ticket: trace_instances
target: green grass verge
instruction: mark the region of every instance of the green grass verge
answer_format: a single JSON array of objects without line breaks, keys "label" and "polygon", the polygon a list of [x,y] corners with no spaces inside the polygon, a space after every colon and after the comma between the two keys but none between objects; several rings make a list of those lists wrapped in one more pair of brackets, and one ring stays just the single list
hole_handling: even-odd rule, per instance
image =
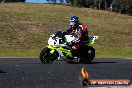
[{"label": "green grass verge", "polygon": [[100,46],[102,47],[96,47],[96,57],[101,58],[132,58],[132,49],[121,47],[123,48],[115,47],[104,47]]},{"label": "green grass verge", "polygon": [[[100,46],[102,47],[95,47],[96,49],[96,58],[131,58],[132,56],[132,50],[128,48],[123,48],[111,47],[113,48],[108,47],[104,47]],[[39,56],[41,49],[31,49],[33,50],[29,49],[0,49],[0,57],[39,57]]]},{"label": "green grass verge", "polygon": [[41,50],[37,49],[30,50],[26,49],[0,49],[0,57],[39,57],[39,54]]}]

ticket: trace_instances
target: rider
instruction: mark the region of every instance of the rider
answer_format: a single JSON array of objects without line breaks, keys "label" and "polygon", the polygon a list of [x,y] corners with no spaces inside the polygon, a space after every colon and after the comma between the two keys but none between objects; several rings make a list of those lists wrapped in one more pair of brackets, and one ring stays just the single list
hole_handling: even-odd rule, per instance
[{"label": "rider", "polygon": [[72,47],[72,51],[76,54],[77,54],[78,49],[80,45],[80,43],[81,43],[86,40],[88,39],[88,31],[85,25],[80,23],[79,22],[79,18],[76,16],[71,16],[70,21],[70,29],[66,31],[68,34],[76,35],[74,36],[76,37],[75,40],[71,41],[73,42],[68,43],[66,43]]}]

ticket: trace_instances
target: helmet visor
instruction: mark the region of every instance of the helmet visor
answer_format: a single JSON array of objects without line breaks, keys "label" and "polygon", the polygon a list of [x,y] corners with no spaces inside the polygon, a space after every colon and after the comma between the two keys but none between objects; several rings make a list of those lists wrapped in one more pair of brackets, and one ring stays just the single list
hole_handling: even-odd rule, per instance
[{"label": "helmet visor", "polygon": [[75,22],[70,22],[70,26],[73,27],[75,26]]}]

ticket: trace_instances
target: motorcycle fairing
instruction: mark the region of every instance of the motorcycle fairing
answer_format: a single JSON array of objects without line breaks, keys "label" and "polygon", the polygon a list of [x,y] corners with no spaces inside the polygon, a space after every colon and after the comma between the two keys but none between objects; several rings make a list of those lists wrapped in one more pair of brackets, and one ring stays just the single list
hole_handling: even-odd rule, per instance
[{"label": "motorcycle fairing", "polygon": [[49,45],[50,46],[46,46],[50,49],[51,49],[50,53],[54,53],[56,49],[57,50],[58,50],[62,52],[66,53],[66,56],[73,57],[72,52],[71,54],[71,50],[66,49],[62,47],[55,46]]}]

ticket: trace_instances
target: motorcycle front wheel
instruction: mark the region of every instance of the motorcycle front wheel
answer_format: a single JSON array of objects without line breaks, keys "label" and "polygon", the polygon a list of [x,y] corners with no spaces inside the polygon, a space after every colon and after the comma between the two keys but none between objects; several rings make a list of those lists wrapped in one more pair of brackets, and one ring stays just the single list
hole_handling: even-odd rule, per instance
[{"label": "motorcycle front wheel", "polygon": [[41,62],[44,63],[52,63],[55,59],[56,61],[57,55],[54,51],[54,53],[50,53],[51,49],[50,49],[46,47],[47,48],[45,48],[40,52],[40,56],[39,57]]}]

